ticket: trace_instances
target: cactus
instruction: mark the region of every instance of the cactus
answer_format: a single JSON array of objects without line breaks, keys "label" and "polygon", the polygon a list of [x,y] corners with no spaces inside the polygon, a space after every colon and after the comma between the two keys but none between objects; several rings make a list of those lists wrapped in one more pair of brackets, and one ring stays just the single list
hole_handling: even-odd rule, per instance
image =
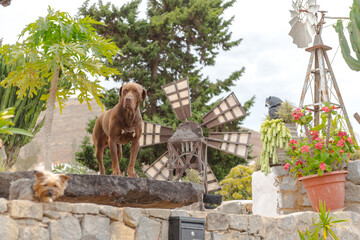
[{"label": "cactus", "polygon": [[265,120],[261,126],[260,132],[261,134],[261,139],[263,143],[263,146],[260,158],[261,171],[267,174],[270,172],[270,159],[272,159],[272,163],[274,164],[278,163],[277,149],[286,147],[291,139],[290,131],[285,125],[282,119],[274,119],[272,120]]},{"label": "cactus", "polygon": [[[17,97],[18,88],[13,86],[5,88],[0,85],[0,100],[1,98],[0,110],[4,109],[14,107],[15,111],[13,121],[14,127],[27,130],[34,135],[39,132],[44,123],[44,118],[39,122],[37,121],[40,114],[46,108],[46,100],[41,99],[42,95],[48,91],[46,87],[41,88],[33,98],[30,98],[28,94],[21,99]],[[30,142],[33,137],[22,135],[1,135],[7,158],[4,164],[9,168],[15,163],[21,148],[23,146]],[[0,58],[0,81],[6,78],[9,72],[13,71],[16,67],[16,65],[7,65],[1,55]]]},{"label": "cactus", "polygon": [[336,32],[338,33],[341,50],[344,59],[348,65],[351,69],[356,71],[360,71],[360,0],[354,0],[350,13],[350,21],[347,27],[349,34],[350,42],[352,49],[355,54],[356,58],[351,55],[351,51],[347,40],[345,36],[343,27],[342,20],[338,20],[337,24],[334,27]]}]

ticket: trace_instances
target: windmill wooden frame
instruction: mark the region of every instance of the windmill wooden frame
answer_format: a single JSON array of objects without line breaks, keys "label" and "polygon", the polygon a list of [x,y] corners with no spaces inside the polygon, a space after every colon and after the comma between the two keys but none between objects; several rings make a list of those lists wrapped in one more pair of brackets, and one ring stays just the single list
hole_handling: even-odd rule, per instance
[{"label": "windmill wooden frame", "polygon": [[208,146],[230,154],[232,154],[247,159],[250,142],[250,133],[246,132],[215,132],[211,131],[208,137],[203,136],[202,126],[205,126],[211,130],[217,126],[238,119],[246,114],[234,93],[230,93],[224,100],[220,102],[210,111],[203,117],[203,124],[200,125],[187,119],[191,116],[190,93],[188,78],[184,78],[162,86],[164,92],[176,116],[180,120],[184,120],[177,128],[175,134],[170,128],[151,123],[145,123],[143,128],[146,128],[140,141],[141,147],[155,144],[167,142],[168,147],[168,151],[148,167],[143,169],[145,174],[151,179],[173,181],[179,181],[189,167],[198,170],[202,178],[206,193],[211,193],[222,189],[207,161],[207,150]]}]

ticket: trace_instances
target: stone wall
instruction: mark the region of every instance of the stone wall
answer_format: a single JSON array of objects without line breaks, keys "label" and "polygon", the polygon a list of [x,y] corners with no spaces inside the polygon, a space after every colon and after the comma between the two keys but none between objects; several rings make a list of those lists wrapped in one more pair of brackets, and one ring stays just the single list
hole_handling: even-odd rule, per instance
[{"label": "stone wall", "polygon": [[[251,201],[238,201],[226,202],[216,210],[199,211],[195,210],[179,209],[170,210],[166,209],[144,209],[127,207],[123,208],[85,203],[78,203],[74,204],[62,202],[55,202],[50,204],[36,203],[24,200],[14,200],[10,201],[0,198],[0,239],[13,240],[11,239],[33,240],[62,239],[66,240],[73,239],[97,239],[101,240],[112,239],[130,240],[134,239],[159,240],[157,239],[167,240],[169,227],[168,220],[170,216],[182,216],[206,219],[206,239],[212,240],[235,239],[257,240],[264,239],[299,239],[297,231],[311,227],[312,219],[317,219],[317,214],[313,212],[304,212],[269,218],[251,214]],[[340,212],[335,215],[340,219],[349,219],[350,221],[342,224],[342,228],[335,229],[336,234],[343,239],[351,240],[360,239],[360,231],[358,227],[360,223],[360,215],[355,212]]]},{"label": "stone wall", "polygon": [[[267,176],[259,171],[254,173],[252,177],[253,210],[254,214],[258,214],[264,216],[276,216],[291,213],[310,210],[311,212],[312,209],[305,190],[300,182],[294,179],[289,175],[287,170],[284,170],[282,166],[271,167],[271,172]],[[355,160],[357,161],[350,162],[347,167],[348,173],[346,177],[345,188],[345,210],[354,211],[360,213],[360,160]]]}]

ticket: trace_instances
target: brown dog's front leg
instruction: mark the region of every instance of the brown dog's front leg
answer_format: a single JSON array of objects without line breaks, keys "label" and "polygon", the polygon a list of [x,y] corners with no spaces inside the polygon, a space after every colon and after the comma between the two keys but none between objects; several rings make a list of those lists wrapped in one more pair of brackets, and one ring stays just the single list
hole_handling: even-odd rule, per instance
[{"label": "brown dog's front leg", "polygon": [[135,164],[135,163],[140,146],[139,141],[134,141],[131,146],[130,157],[129,163],[128,167],[127,172],[128,177],[138,177],[134,170]]},{"label": "brown dog's front leg", "polygon": [[109,146],[110,152],[112,163],[112,170],[113,170],[112,174],[115,175],[121,175],[121,173],[119,167],[118,156],[118,152],[116,140],[113,140],[111,137],[109,140]]}]

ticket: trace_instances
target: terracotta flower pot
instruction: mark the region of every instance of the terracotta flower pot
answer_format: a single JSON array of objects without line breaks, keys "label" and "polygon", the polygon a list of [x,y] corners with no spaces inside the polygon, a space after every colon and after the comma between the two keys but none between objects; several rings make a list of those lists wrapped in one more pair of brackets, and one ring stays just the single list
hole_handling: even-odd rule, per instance
[{"label": "terracotta flower pot", "polygon": [[303,183],[303,184],[312,207],[314,211],[318,211],[319,207],[319,201],[326,202],[326,210],[330,209],[331,211],[336,210],[342,209],[344,206],[345,192],[345,188],[344,184],[347,171],[332,171],[334,172],[326,173],[322,176],[315,175],[305,176],[298,179]]}]

